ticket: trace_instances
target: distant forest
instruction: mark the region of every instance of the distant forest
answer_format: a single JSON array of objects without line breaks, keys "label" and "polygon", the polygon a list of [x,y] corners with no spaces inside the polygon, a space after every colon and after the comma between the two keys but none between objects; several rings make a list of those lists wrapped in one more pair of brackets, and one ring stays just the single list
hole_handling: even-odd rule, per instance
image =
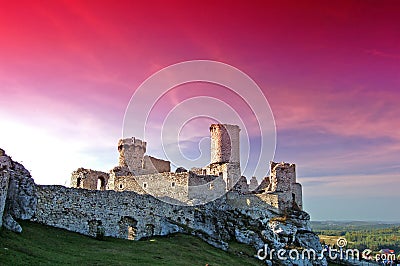
[{"label": "distant forest", "polygon": [[331,236],[344,237],[348,242],[348,248],[356,248],[360,250],[369,249],[373,251],[378,251],[382,249],[393,249],[396,253],[400,253],[400,223],[365,222],[341,222],[326,221],[322,222],[311,222],[311,225],[314,232],[321,236]]}]

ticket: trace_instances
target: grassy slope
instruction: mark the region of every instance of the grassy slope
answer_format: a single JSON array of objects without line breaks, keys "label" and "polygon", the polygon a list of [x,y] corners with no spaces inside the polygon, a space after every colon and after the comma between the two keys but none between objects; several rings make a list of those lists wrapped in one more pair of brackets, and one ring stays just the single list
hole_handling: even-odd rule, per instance
[{"label": "grassy slope", "polygon": [[0,265],[36,265],[40,264],[55,265],[67,264],[84,265],[207,265],[220,265],[263,265],[260,261],[254,258],[255,250],[248,246],[232,242],[230,252],[225,252],[215,248],[195,237],[181,234],[165,237],[156,237],[141,241],[132,241],[110,238],[101,241],[75,233],[30,222],[22,221],[23,233],[18,234],[2,229],[0,233]]}]

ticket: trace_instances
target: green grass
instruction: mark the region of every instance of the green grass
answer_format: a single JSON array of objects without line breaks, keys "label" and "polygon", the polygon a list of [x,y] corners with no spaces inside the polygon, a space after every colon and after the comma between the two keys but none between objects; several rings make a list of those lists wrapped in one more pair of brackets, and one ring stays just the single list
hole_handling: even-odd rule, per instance
[{"label": "green grass", "polygon": [[111,238],[106,238],[102,241],[64,230],[25,221],[20,221],[23,231],[20,235],[4,229],[0,229],[0,265],[121,265],[211,265],[263,265],[261,261],[254,258],[255,250],[249,246],[237,243],[231,243],[231,249],[226,252],[213,247],[198,238],[189,235],[177,234],[165,237],[153,237],[145,240],[133,241]]}]

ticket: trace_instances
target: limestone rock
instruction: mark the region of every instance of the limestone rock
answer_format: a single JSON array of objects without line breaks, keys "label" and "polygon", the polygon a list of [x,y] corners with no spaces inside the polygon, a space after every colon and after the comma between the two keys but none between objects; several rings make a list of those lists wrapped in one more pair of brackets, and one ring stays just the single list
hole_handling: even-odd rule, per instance
[{"label": "limestone rock", "polygon": [[6,214],[3,218],[3,223],[4,227],[8,229],[9,230],[19,233],[23,232],[22,231],[22,228],[14,219],[10,214]]},{"label": "limestone rock", "polygon": [[[10,157],[5,154],[4,150],[2,150],[0,158],[0,168],[4,171],[0,172],[2,183],[6,183],[4,180],[8,179],[8,186],[3,188],[1,198],[6,198],[4,205],[3,221],[4,226],[9,229],[20,233],[22,229],[15,220],[19,219],[26,220],[31,219],[35,212],[37,201],[35,191],[36,186],[29,172],[19,163],[12,161]],[[1,205],[0,210],[2,210]]]},{"label": "limestone rock", "polygon": [[272,221],[268,223],[269,228],[273,231],[273,233],[279,236],[284,237],[289,237],[291,238],[291,242],[293,242],[297,231],[297,227],[292,224],[285,224],[281,222],[277,221]]},{"label": "limestone rock", "polygon": [[14,218],[26,220],[32,217],[36,209],[36,203],[35,190],[36,186],[28,171],[20,164],[14,162],[14,168],[11,172],[10,181],[7,196],[6,208],[6,212],[13,216]]}]

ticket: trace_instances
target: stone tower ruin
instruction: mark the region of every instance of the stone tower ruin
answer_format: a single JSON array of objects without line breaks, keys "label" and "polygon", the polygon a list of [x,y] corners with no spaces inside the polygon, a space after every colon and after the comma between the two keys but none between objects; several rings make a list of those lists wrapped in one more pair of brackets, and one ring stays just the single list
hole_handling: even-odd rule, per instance
[{"label": "stone tower ruin", "polygon": [[240,161],[239,136],[240,130],[239,126],[235,125],[221,124],[213,124],[210,126],[211,146],[211,163],[239,163]]},{"label": "stone tower ruin", "polygon": [[241,176],[240,163],[240,140],[239,136],[240,130],[239,126],[226,124],[213,124],[210,126],[211,148],[211,160],[210,165],[206,167],[207,174],[211,175],[222,176],[222,177],[226,184],[226,190],[228,191],[233,188]]},{"label": "stone tower ruin", "polygon": [[118,144],[119,158],[119,166],[124,167],[129,167],[130,170],[134,172],[138,170],[143,168],[143,159],[146,152],[146,147],[147,143],[139,139],[133,138],[128,138],[119,140]]}]

